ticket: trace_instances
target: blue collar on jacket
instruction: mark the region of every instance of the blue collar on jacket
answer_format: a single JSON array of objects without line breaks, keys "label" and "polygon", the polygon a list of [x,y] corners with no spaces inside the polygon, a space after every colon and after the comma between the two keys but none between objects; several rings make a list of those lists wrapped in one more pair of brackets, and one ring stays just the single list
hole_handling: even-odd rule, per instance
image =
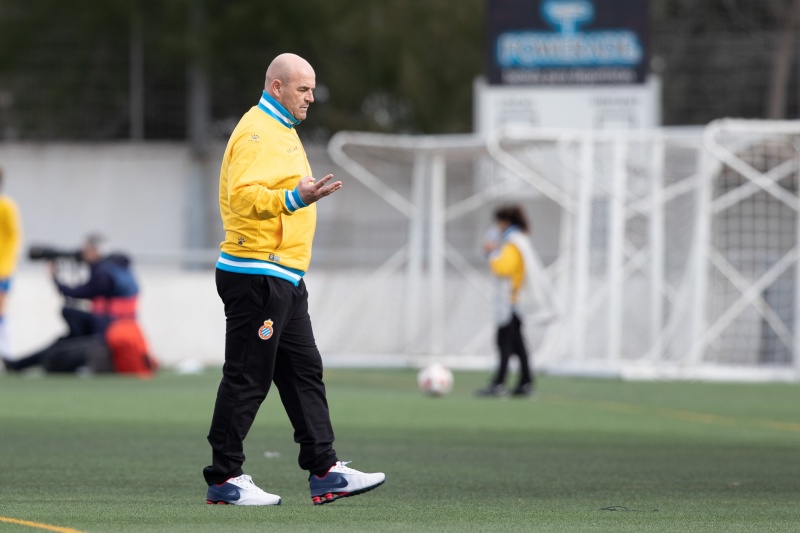
[{"label": "blue collar on jacket", "polygon": [[262,91],[262,95],[257,107],[277,120],[281,124],[290,129],[292,128],[301,122],[292,116],[290,112],[285,109],[278,101],[269,95],[266,91]]}]

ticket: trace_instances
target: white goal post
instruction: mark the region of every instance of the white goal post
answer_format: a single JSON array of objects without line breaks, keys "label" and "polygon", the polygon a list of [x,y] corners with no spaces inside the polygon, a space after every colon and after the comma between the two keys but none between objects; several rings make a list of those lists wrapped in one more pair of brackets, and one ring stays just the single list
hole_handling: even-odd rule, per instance
[{"label": "white goal post", "polygon": [[543,372],[602,375],[641,379],[795,380],[800,379],[798,306],[800,291],[798,171],[800,123],[724,120],[697,129],[636,131],[547,130],[507,127],[487,136],[405,136],[340,132],[329,141],[330,157],[359,184],[348,193],[366,221],[348,227],[348,241],[372,243],[339,271],[320,272],[327,288],[315,304],[335,319],[315,324],[320,344],[332,355],[375,364],[419,365],[435,359],[455,367],[491,367],[496,359],[490,309],[491,283],[479,246],[495,206],[512,201],[523,204],[533,222],[533,240],[556,290],[562,314],[546,326],[530,324],[527,330],[536,368]]}]

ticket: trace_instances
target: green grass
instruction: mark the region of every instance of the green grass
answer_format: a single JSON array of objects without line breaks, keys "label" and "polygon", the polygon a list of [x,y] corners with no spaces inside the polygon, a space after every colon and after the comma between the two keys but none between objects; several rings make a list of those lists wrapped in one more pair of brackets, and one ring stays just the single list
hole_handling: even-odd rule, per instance
[{"label": "green grass", "polygon": [[[442,399],[424,397],[416,389],[412,370],[329,370],[325,373],[339,456],[359,469],[385,471],[388,481],[374,492],[322,506],[311,505],[305,473],[298,469],[291,429],[276,393],[268,397],[246,442],[246,470],[263,489],[282,495],[281,507],[255,508],[205,505],[201,470],[211,458],[206,439],[219,373],[213,370],[196,377],[164,373],[149,381],[111,377],[96,378],[0,376],[0,516],[93,532],[160,532],[281,531],[333,532],[510,531],[675,532],[796,531],[800,528],[800,386],[784,384],[640,383],[543,377],[536,400],[473,399],[471,392],[487,380],[484,373],[457,372],[455,392]],[[34,528],[0,522],[0,532],[33,532]]]}]

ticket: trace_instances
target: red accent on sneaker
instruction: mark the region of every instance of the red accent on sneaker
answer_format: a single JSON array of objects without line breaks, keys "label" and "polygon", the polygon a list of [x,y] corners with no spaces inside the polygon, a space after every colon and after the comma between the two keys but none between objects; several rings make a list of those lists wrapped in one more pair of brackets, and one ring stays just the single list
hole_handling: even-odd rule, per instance
[{"label": "red accent on sneaker", "polygon": [[337,497],[348,493],[337,493],[336,495],[332,493],[327,493],[321,496],[316,496],[312,497],[312,502],[316,505],[324,504],[327,503],[332,502],[337,499]]}]

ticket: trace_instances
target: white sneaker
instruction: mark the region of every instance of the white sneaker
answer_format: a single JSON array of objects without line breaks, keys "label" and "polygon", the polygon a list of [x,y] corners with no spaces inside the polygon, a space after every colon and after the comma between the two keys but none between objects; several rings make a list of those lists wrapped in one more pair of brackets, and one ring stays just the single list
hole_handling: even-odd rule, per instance
[{"label": "white sneaker", "polygon": [[364,473],[347,467],[348,462],[338,461],[324,476],[320,477],[313,475],[309,478],[312,501],[315,505],[331,502],[338,498],[352,496],[366,492],[384,483],[385,479],[385,473]]},{"label": "white sneaker", "polygon": [[249,475],[242,475],[237,477],[229,479],[226,482],[209,486],[206,498],[206,504],[257,505],[281,505],[281,500],[280,496],[268,493],[256,486]]}]

